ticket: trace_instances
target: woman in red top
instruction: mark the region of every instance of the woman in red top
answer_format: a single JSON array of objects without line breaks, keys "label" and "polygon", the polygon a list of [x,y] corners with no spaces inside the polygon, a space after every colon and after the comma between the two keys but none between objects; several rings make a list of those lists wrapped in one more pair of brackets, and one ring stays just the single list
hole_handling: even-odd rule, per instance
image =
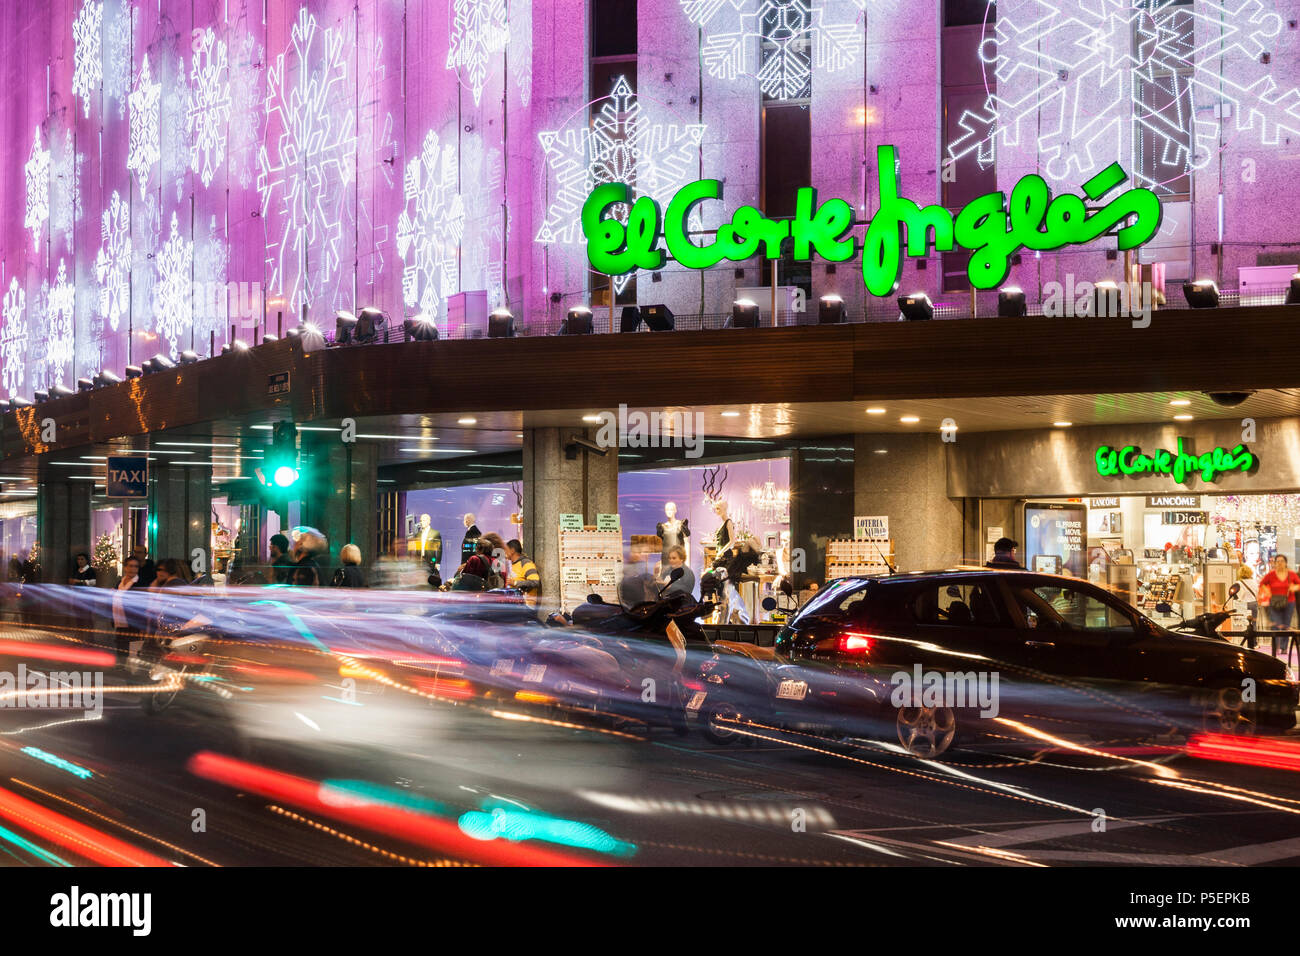
[{"label": "woman in red top", "polygon": [[[1300,575],[1289,570],[1286,558],[1280,554],[1275,556],[1272,570],[1261,579],[1259,588],[1258,601],[1265,609],[1273,630],[1289,630],[1296,605],[1296,593],[1300,588]],[[1289,635],[1278,635],[1276,648],[1285,656],[1289,648]]]}]

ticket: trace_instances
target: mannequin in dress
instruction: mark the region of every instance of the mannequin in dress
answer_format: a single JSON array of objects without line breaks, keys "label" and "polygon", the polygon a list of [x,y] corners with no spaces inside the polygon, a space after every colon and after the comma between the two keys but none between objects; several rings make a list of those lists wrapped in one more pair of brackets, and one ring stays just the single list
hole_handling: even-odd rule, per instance
[{"label": "mannequin in dress", "polygon": [[674,502],[668,501],[664,507],[666,520],[656,525],[656,533],[662,540],[661,568],[667,569],[670,565],[669,557],[672,547],[679,546],[686,550],[688,557],[687,561],[689,565],[689,549],[687,540],[690,536],[689,519],[677,520],[677,507]]},{"label": "mannequin in dress", "polygon": [[721,565],[727,567],[728,572],[725,588],[727,606],[723,621],[729,623],[734,619],[745,625],[750,623],[749,611],[739,590],[738,583],[739,574],[744,573],[737,559],[736,549],[740,543],[737,539],[733,522],[730,518],[728,505],[723,499],[717,499],[713,506],[715,514],[722,522],[716,534],[716,552],[714,562],[715,567]]}]

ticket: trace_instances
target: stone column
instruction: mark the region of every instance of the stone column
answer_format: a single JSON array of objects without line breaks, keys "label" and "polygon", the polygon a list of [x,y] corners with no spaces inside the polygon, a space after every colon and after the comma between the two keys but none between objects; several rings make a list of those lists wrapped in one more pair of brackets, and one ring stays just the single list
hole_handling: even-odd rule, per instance
[{"label": "stone column", "polygon": [[795,588],[803,588],[810,580],[822,584],[825,579],[825,549],[828,538],[852,534],[855,501],[854,482],[855,444],[853,436],[810,438],[811,443],[792,452],[790,476],[791,506],[791,557],[794,564],[798,548],[804,551],[804,570],[793,572]]},{"label": "stone column", "polygon": [[302,491],[301,512],[303,523],[317,528],[327,536],[330,548],[328,556],[321,555],[317,557],[324,584],[339,564],[339,552],[344,545],[354,543],[361,549],[363,567],[371,567],[376,560],[378,495],[377,486],[377,446],[370,444],[340,442],[337,438],[326,438],[316,442],[307,442],[305,433],[300,433],[300,465],[306,480]]},{"label": "stone column", "polygon": [[963,509],[961,500],[949,498],[947,492],[948,448],[935,431],[921,434],[861,434],[856,437],[854,515],[887,515],[895,550],[895,563],[900,571],[930,570],[955,565],[963,560]]},{"label": "stone column", "polygon": [[149,529],[148,538],[149,555],[156,563],[168,558],[176,558],[192,568],[193,551],[200,548],[203,553],[203,568],[210,573],[212,569],[211,540],[211,469],[207,467],[182,465],[178,463],[150,461]]},{"label": "stone column", "polygon": [[541,609],[553,608],[560,592],[559,539],[559,515],[567,513],[582,513],[585,524],[595,525],[597,513],[616,513],[618,509],[618,468],[617,449],[609,449],[605,456],[582,446],[572,446],[572,457],[565,450],[571,436],[580,436],[595,444],[593,429],[567,428],[537,428],[526,430],[523,442],[524,549],[537,563],[542,583]]},{"label": "stone column", "polygon": [[[75,564],[73,555],[80,550],[92,555],[90,502],[94,483],[90,481],[70,481],[44,468],[38,483],[37,505],[38,511],[38,540],[40,548],[41,581],[65,585]],[[25,560],[26,555],[19,555],[20,560]]]}]

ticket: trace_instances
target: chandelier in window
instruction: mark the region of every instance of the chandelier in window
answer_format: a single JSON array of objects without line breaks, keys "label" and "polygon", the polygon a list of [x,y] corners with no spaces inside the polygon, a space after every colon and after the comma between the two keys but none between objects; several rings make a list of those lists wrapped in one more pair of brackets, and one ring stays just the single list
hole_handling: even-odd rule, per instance
[{"label": "chandelier in window", "polygon": [[778,489],[773,480],[767,480],[762,487],[754,486],[750,489],[750,504],[756,515],[766,523],[789,523],[790,494],[788,489]]}]

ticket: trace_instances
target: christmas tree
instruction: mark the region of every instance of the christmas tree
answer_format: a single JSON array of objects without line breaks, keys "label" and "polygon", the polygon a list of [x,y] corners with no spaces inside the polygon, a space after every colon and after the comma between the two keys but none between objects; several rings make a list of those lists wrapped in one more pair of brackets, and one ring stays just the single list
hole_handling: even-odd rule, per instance
[{"label": "christmas tree", "polygon": [[120,556],[109,533],[103,533],[97,539],[94,545],[93,564],[96,569],[103,571],[116,571]]}]

